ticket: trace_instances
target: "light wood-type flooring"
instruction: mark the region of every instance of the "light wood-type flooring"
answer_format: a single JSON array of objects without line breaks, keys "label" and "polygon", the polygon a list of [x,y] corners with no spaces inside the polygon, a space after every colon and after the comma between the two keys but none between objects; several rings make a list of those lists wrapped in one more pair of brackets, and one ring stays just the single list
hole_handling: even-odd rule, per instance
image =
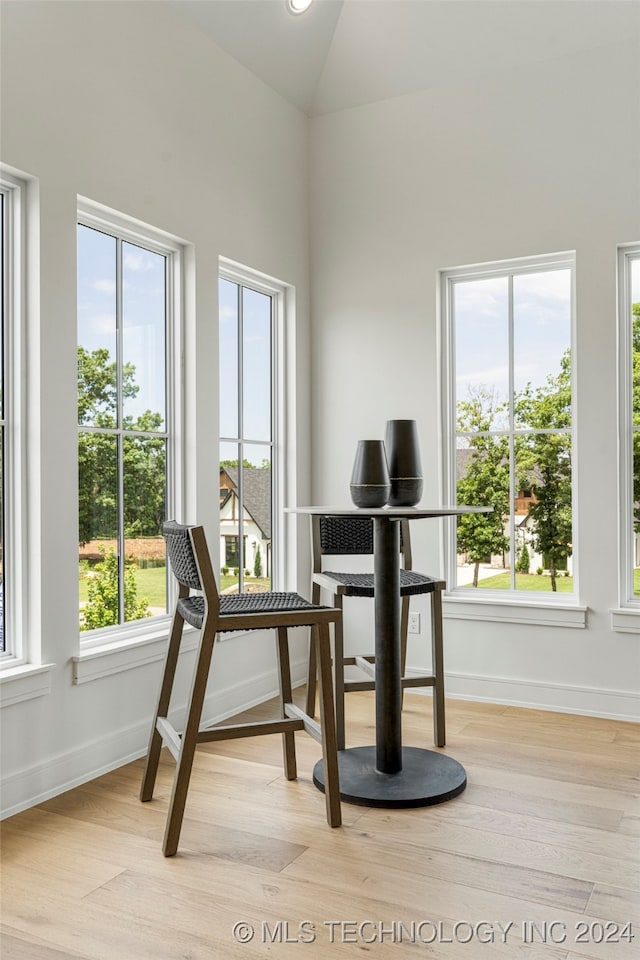
[{"label": "light wood-type flooring", "polygon": [[[434,807],[395,811],[343,804],[344,826],[332,830],[325,821],[324,799],[310,779],[321,748],[303,733],[296,734],[299,780],[287,783],[282,774],[280,736],[208,744],[198,750],[178,856],[165,860],[160,848],[173,768],[171,757],[163,758],[154,802],[142,804],[137,800],[143,761],[135,762],[4,821],[2,837],[2,960],[228,960],[261,958],[424,957],[433,960],[580,960],[629,960],[640,956],[640,725],[448,699],[446,752],[465,765],[469,786],[459,798]],[[430,697],[406,693],[403,726],[405,744],[432,748]],[[373,694],[347,696],[348,743],[352,745],[373,743]]]}]

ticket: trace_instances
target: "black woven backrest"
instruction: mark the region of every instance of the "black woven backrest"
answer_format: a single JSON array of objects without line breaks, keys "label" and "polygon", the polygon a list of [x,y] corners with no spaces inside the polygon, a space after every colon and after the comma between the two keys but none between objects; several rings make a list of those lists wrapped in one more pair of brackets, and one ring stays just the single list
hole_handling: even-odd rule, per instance
[{"label": "black woven backrest", "polygon": [[162,529],[166,542],[167,554],[173,573],[179,582],[191,588],[199,591],[203,589],[201,583],[189,533],[189,527],[173,521],[164,521]]},{"label": "black woven backrest", "polygon": [[322,516],[320,520],[320,543],[321,553],[327,555],[360,555],[373,553],[373,520],[369,517],[350,517]]},{"label": "black woven backrest", "polygon": [[[369,517],[331,516],[321,516],[319,520],[320,550],[322,555],[359,555],[374,554],[373,520]],[[402,523],[400,529],[400,551],[404,551]]]}]

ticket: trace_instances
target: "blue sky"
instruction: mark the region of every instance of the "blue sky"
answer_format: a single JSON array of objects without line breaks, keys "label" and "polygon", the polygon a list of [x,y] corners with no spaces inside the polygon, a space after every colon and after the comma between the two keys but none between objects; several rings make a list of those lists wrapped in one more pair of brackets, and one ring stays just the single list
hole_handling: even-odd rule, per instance
[{"label": "blue sky", "polygon": [[[271,439],[271,299],[268,295],[243,287],[243,302],[242,358],[243,362],[243,420],[242,431],[244,439],[269,443]],[[220,349],[220,403],[221,437],[238,437],[238,308],[237,304],[238,284],[222,278],[219,283]],[[244,457],[257,465],[270,456],[269,447],[258,444],[246,444],[244,450]],[[220,454],[222,459],[235,459],[238,453],[231,453],[232,447],[226,444]]]},{"label": "blue sky", "polygon": [[[482,388],[494,391],[497,398],[508,399],[509,373],[508,284],[506,276],[493,278],[457,282],[454,289],[456,377],[456,402],[467,399],[472,392]],[[513,279],[513,352],[514,390],[519,391],[529,383],[534,387],[544,384],[548,375],[556,375],[560,370],[560,359],[571,343],[570,270],[549,271],[516,275]],[[504,419],[494,426],[507,426]]]},{"label": "blue sky", "polygon": [[[124,414],[136,417],[146,410],[165,414],[165,257],[125,242],[122,248],[123,360],[136,366],[135,380],[140,389],[135,399],[127,401]],[[116,242],[114,238],[91,228],[78,226],[78,343],[90,351],[103,347],[107,347],[113,360],[116,352]]]}]

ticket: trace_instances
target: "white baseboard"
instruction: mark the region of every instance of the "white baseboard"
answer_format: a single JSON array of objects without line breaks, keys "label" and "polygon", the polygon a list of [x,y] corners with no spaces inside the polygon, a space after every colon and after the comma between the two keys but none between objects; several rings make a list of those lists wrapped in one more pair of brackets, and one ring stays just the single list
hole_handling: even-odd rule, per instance
[{"label": "white baseboard", "polygon": [[[108,731],[104,736],[4,777],[1,786],[2,806],[0,810],[0,819],[4,819],[98,777],[145,755],[148,743],[151,717],[149,720],[129,727]],[[203,711],[203,725],[221,721],[276,696],[279,687],[275,668],[207,696]],[[298,686],[306,676],[306,660],[292,659],[292,680]],[[171,711],[171,718],[178,729],[182,727],[186,710],[186,703]]]},{"label": "white baseboard", "polygon": [[[508,678],[482,676],[445,672],[445,696],[458,699],[495,703],[571,714],[584,715],[640,723],[640,693],[635,692]],[[411,676],[429,672],[430,668],[415,667],[406,672]]]}]

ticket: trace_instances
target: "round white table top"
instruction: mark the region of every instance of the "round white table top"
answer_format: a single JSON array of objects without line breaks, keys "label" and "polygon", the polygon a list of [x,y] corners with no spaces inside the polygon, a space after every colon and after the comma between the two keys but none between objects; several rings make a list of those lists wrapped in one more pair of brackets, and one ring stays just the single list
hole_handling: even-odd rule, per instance
[{"label": "round white table top", "polygon": [[413,519],[463,515],[471,513],[487,513],[492,511],[493,507],[458,505],[452,506],[430,507],[419,505],[412,507],[378,507],[374,508],[360,507],[320,506],[313,505],[307,506],[286,507],[284,512],[315,515],[336,516],[387,517],[393,519]]}]

